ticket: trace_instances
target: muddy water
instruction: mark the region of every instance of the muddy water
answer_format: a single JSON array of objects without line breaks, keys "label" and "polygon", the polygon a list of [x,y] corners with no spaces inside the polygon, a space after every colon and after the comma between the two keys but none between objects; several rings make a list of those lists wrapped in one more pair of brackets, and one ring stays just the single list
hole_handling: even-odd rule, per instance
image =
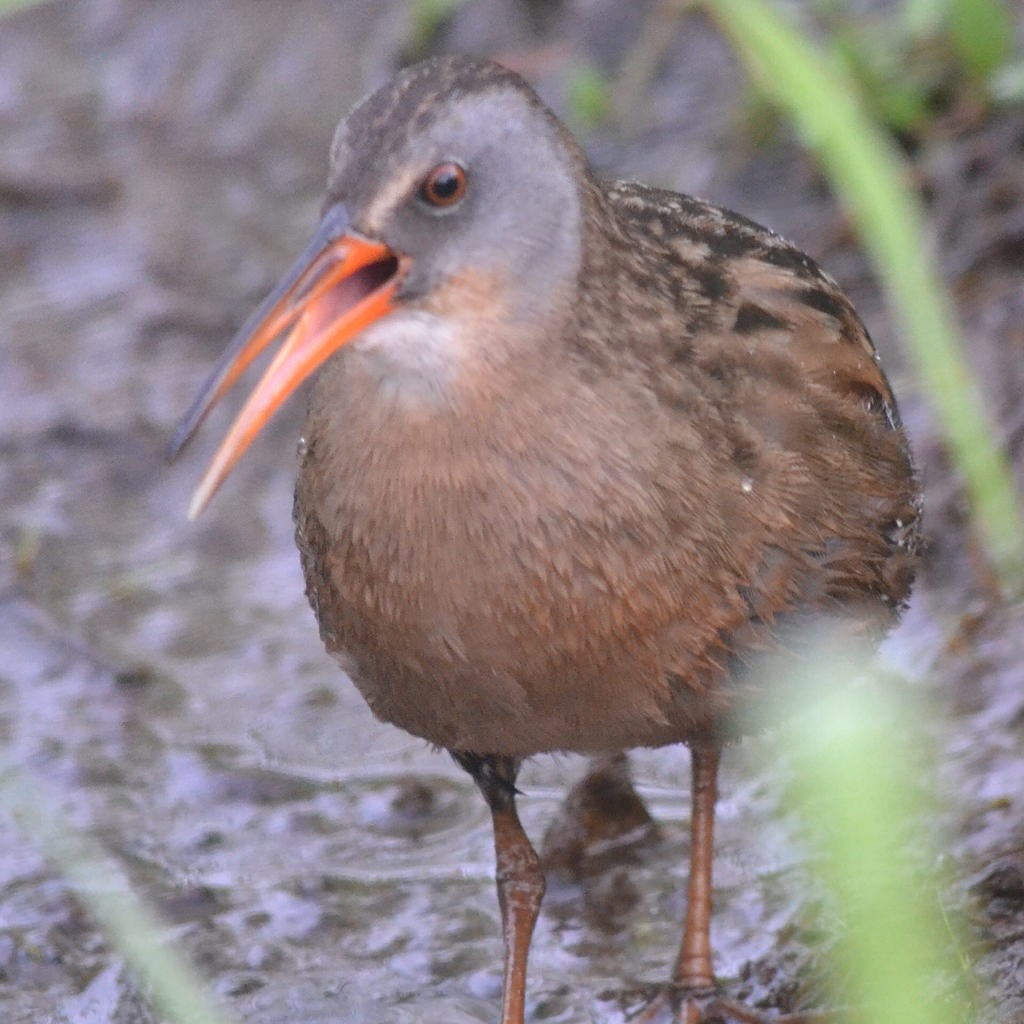
[{"label": "muddy water", "polygon": [[[291,541],[290,503],[302,402],[291,403],[196,525],[184,521],[187,497],[229,413],[217,412],[194,450],[174,468],[163,463],[163,446],[213,358],[316,221],[328,137],[339,114],[398,61],[409,34],[403,3],[162,5],[98,1],[47,5],[0,22],[0,612],[0,731],[10,760],[44,787],[68,821],[100,839],[229,1007],[246,1021],[493,1021],[500,987],[500,946],[487,812],[468,780],[444,755],[373,719],[352,687],[321,651]],[[979,974],[998,997],[991,1019],[1013,1020],[1024,988],[1013,969],[1024,921],[1020,736],[1024,697],[1020,606],[993,606],[970,569],[952,484],[907,374],[898,372],[934,499],[932,562],[909,618],[887,652],[929,697],[944,750],[954,905],[971,904]],[[688,813],[684,749],[639,753],[634,771],[663,838],[584,885],[553,884],[534,944],[530,1012],[538,1021],[624,1020],[645,984],[663,978],[679,938]],[[891,365],[901,364],[869,280],[793,148],[783,145],[747,161],[725,142],[742,102],[730,64],[705,25],[690,23],[630,131],[591,137],[591,149],[603,167],[717,197],[779,227],[819,254],[857,295]],[[736,993],[783,1008],[802,1000],[792,983],[814,961],[830,922],[808,878],[798,822],[780,805],[770,738],[731,751],[724,772],[716,873],[716,965]],[[3,1021],[152,1021],[117,957],[42,854],[10,820],[0,820],[0,1005]],[[615,61],[639,26],[612,3],[544,24],[511,4],[469,5],[441,38],[448,46],[507,55],[535,76],[564,110],[564,65],[584,53]],[[964,301],[977,359],[1016,438],[1012,346],[1024,344],[1013,266],[986,235],[957,249],[974,282]],[[535,759],[522,772],[524,824],[538,840],[582,763],[566,757]],[[983,139],[995,181],[1024,143],[1018,123],[996,125]],[[999,222],[1012,240],[1024,202],[1019,193]],[[955,217],[942,225],[950,239],[964,236]]]}]

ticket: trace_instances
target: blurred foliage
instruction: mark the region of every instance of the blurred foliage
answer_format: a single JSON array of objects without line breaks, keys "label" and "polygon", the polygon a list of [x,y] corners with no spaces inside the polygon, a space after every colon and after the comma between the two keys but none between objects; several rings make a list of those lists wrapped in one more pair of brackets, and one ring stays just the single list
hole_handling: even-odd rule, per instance
[{"label": "blurred foliage", "polygon": [[569,72],[568,86],[569,118],[575,131],[582,133],[590,131],[608,118],[611,108],[611,83],[608,77],[604,75],[593,65],[589,63],[576,64]]},{"label": "blurred foliage", "polygon": [[[964,1024],[975,1019],[980,999],[966,945],[955,918],[943,907],[935,822],[939,816],[931,783],[936,774],[933,754],[922,741],[921,724],[929,714],[906,688],[880,676],[868,651],[839,650],[834,644],[821,643],[797,677],[777,681],[782,706],[771,714],[787,723],[768,748],[781,747],[790,766],[793,799],[811,831],[818,872],[832,894],[842,930],[829,967],[834,1005],[855,1007],[838,1015],[841,1021],[871,1020],[874,1024]],[[828,664],[830,686],[821,686],[821,665]]]},{"label": "blurred foliage", "polygon": [[1004,0],[910,0],[875,11],[854,11],[838,0],[816,0],[815,7],[824,28],[824,47],[857,84],[870,112],[882,123],[905,139],[925,130],[935,115],[960,102],[983,106],[1006,97],[1006,88],[999,85],[1011,64],[1014,23]]},{"label": "blurred foliage", "polygon": [[467,0],[412,0],[408,5],[405,56],[407,60],[411,62],[427,56],[430,45],[447,20],[451,18]]},{"label": "blurred foliage", "polygon": [[954,53],[968,73],[980,80],[988,79],[1011,54],[1014,25],[1007,3],[1003,0],[906,0],[906,21],[912,33],[947,37]]}]

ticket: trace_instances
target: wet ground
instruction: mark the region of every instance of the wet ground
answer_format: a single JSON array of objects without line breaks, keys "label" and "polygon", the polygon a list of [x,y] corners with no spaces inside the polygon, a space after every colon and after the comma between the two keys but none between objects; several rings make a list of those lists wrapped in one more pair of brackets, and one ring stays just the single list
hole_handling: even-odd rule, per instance
[{"label": "wet ground", "polygon": [[[14,763],[44,786],[69,822],[97,837],[167,921],[168,936],[188,952],[228,1007],[248,1022],[493,1021],[498,1009],[500,947],[487,813],[467,777],[422,743],[377,722],[319,646],[291,541],[290,496],[302,402],[285,409],[197,524],[185,522],[186,500],[231,410],[217,412],[193,452],[169,469],[162,448],[214,357],[314,225],[335,120],[414,49],[410,5],[378,0],[210,5],[84,0],[29,9],[0,22],[0,734]],[[669,28],[659,74],[635,87],[626,115],[585,137],[600,169],[702,194],[774,226],[820,259],[853,295],[892,371],[928,486],[930,550],[913,606],[887,650],[925,700],[940,747],[939,785],[946,803],[948,906],[967,920],[986,1022],[1024,1020],[1024,606],[994,599],[966,533],[963,500],[868,270],[812,168],[786,136],[753,147],[742,76],[709,25],[693,17]],[[529,1011],[535,1021],[623,1021],[644,985],[663,977],[678,941],[688,821],[686,750],[639,753],[633,769],[661,836],[584,881],[553,885],[534,942]],[[967,331],[971,356],[1018,469],[1024,464],[1024,115],[950,118],[920,155],[938,243]],[[717,860],[716,965],[733,992],[778,1008],[815,1001],[807,970],[828,942],[830,920],[808,878],[798,822],[780,804],[770,736],[729,751],[724,773]],[[5,1022],[153,1021],[121,963],[45,857],[10,821],[0,819],[0,1014]],[[584,59],[614,70],[637,39],[646,5],[518,3],[468,3],[430,45],[500,56],[530,75],[556,108],[571,115],[572,71]],[[524,824],[538,840],[583,763],[563,757],[535,759],[522,774]]]}]

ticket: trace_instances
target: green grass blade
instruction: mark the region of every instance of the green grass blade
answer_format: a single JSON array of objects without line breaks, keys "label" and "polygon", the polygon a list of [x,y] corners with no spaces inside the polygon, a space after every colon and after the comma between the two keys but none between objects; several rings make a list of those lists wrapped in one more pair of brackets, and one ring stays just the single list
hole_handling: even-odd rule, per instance
[{"label": "green grass blade", "polygon": [[[834,999],[851,1006],[850,1021],[870,1020],[874,1024],[961,1024],[970,1018],[975,985],[955,922],[943,911],[935,868],[939,859],[923,827],[934,815],[934,797],[927,782],[936,774],[918,731],[925,714],[907,695],[896,696],[893,687],[872,676],[868,654],[848,659],[823,646],[794,683],[780,686],[784,705],[773,714],[786,722],[777,740],[792,760],[793,795],[811,830],[820,875],[833,896],[843,930],[829,968],[837,989]],[[827,686],[822,683],[820,665],[829,665]]]},{"label": "green grass blade", "polygon": [[230,1019],[213,1004],[196,972],[162,936],[165,929],[134,896],[120,866],[108,857],[95,842],[65,826],[62,811],[24,772],[12,767],[0,771],[0,806],[58,867],[78,900],[85,905],[125,959],[156,1009],[173,1024],[229,1024]]}]

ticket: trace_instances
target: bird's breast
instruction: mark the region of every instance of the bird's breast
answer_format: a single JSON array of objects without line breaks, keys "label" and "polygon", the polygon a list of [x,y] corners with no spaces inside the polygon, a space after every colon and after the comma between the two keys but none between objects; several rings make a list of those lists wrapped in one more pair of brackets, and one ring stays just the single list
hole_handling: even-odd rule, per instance
[{"label": "bird's breast", "polygon": [[[306,432],[307,443],[296,493],[296,528],[309,594],[327,647],[338,656],[377,715],[445,747],[521,755],[547,749],[602,749],[679,739],[679,725],[666,713],[659,633],[673,629],[677,645],[699,656],[707,644],[704,606],[692,605],[691,617],[679,615],[688,583],[680,570],[681,544],[668,536],[653,466],[628,443],[637,431],[605,430],[600,440],[587,437],[571,395],[561,396],[560,412],[533,409],[528,422],[507,422],[498,408],[484,414],[381,402],[339,370],[317,387]],[[701,718],[701,708],[681,702],[679,714],[691,723]]]}]

